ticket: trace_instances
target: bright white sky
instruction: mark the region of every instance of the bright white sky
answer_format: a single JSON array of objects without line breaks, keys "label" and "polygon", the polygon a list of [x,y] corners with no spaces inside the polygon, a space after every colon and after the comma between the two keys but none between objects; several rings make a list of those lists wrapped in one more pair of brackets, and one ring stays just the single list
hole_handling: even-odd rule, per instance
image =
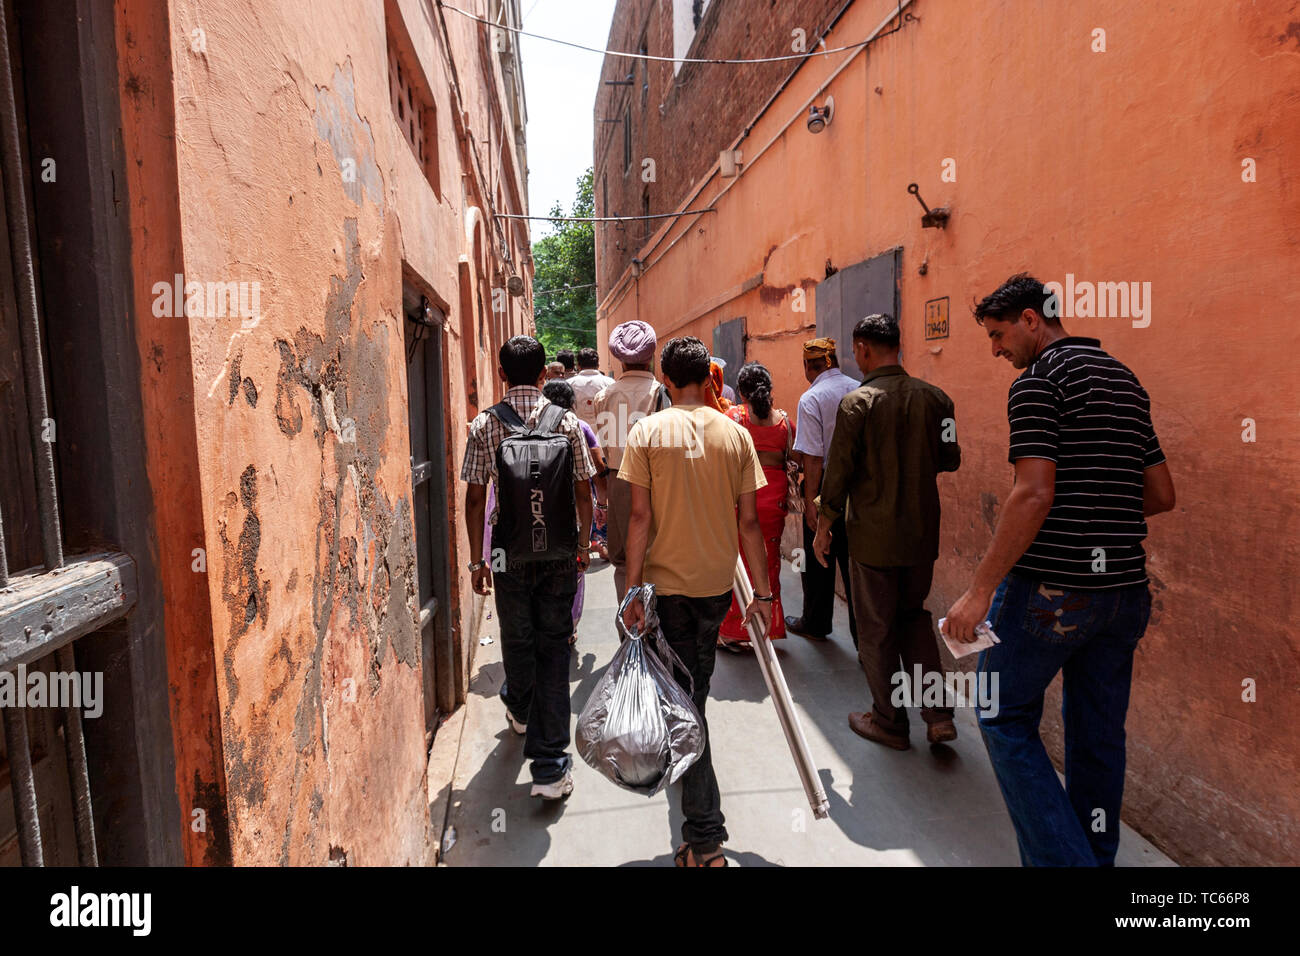
[{"label": "bright white sky", "polygon": [[[520,42],[528,116],[527,135],[530,215],[546,215],[557,200],[568,211],[574,198],[577,179],[592,162],[593,109],[604,56],[521,35]],[[601,49],[605,48],[616,0],[521,0],[524,30]],[[550,223],[532,222],[531,233],[534,241],[551,231]]]}]

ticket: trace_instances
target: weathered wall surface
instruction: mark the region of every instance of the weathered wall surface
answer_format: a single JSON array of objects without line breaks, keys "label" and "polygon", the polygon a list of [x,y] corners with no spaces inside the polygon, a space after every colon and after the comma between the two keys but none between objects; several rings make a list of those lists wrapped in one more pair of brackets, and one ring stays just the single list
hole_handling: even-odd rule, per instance
[{"label": "weathered wall surface", "polygon": [[148,0],[126,0],[118,6],[117,28],[123,140],[127,161],[135,317],[140,356],[142,409],[147,426],[147,457],[160,553],[152,557],[161,579],[164,612],[155,629],[165,635],[176,769],[176,786],[186,862],[220,866],[232,862],[216,672],[206,574],[195,572],[193,549],[202,547],[204,536],[188,330],[182,318],[153,315],[153,283],[184,270],[175,147],[170,25],[166,7]]},{"label": "weathered wall surface", "polygon": [[[969,316],[970,303],[1022,268],[1048,279],[1151,282],[1150,325],[1136,328],[1130,318],[1067,317],[1067,331],[1094,337],[1133,368],[1153,398],[1153,417],[1178,487],[1179,507],[1153,519],[1146,549],[1156,612],[1138,652],[1130,719],[1126,819],[1182,863],[1297,863],[1300,745],[1288,729],[1300,719],[1295,683],[1300,645],[1288,624],[1296,609],[1299,438],[1294,406],[1297,290],[1291,280],[1300,261],[1300,185],[1289,163],[1300,147],[1300,127],[1289,120],[1300,106],[1300,8],[1281,0],[1234,7],[1206,1],[1150,10],[1116,2],[971,4],[918,0],[905,9],[916,17],[863,53],[812,59],[743,141],[746,164],[739,179],[675,183],[674,208],[717,205],[719,213],[662,228],[638,253],[647,263],[638,282],[622,268],[600,272],[602,343],[613,325],[639,314],[665,337],[689,332],[707,341],[719,321],[746,316],[749,357],[772,368],[777,404],[792,409],[803,387],[797,347],[815,320],[815,290],[828,261],[840,268],[901,245],[901,323],[908,370],[944,388],[956,400],[963,468],[940,482],[946,518],[931,605],[938,617],[967,586],[1010,485],[1005,400],[1015,370],[992,357],[986,335]],[[857,0],[827,40],[834,47],[865,38],[897,4]],[[924,303],[945,296],[950,302],[950,337],[925,340]],[[923,229],[911,181],[930,205],[952,207],[947,229]],[[835,96],[834,122],[818,136],[805,129],[808,104]],[[1044,725],[1050,749],[1060,756],[1059,697],[1050,698]],[[1092,52],[1095,28],[1106,30],[1106,52]],[[1254,159],[1257,182],[1242,182],[1245,159]],[[955,160],[956,182],[941,179],[945,159]],[[1256,441],[1242,442],[1246,418],[1254,420]],[[1242,699],[1247,679],[1256,687],[1254,703]]]},{"label": "weathered wall surface", "polygon": [[[432,6],[417,1],[293,3],[124,2],[119,15],[125,95],[139,101],[139,128],[127,145],[131,166],[137,309],[152,307],[158,281],[245,283],[258,294],[256,315],[221,314],[199,302],[142,327],[141,352],[155,362],[144,386],[164,422],[150,451],[158,501],[176,500],[171,552],[175,626],[188,629],[195,673],[173,664],[173,708],[178,744],[200,730],[204,713],[186,714],[196,700],[206,701],[221,735],[209,745],[222,781],[178,780],[178,798],[229,816],[229,856],[236,864],[415,864],[432,859],[416,578],[402,294],[404,278],[445,313],[446,406],[429,409],[446,420],[448,485],[454,489],[467,418],[493,390],[494,353],[500,340],[531,323],[530,302],[508,298],[505,312],[492,313],[491,289],[508,275],[488,197],[522,212],[522,176],[509,161],[513,133],[501,120],[501,70],[481,28],[449,21],[450,48]],[[397,35],[413,55],[434,113],[438,191],[398,127],[389,88],[389,37]],[[455,571],[451,607],[463,698],[469,632],[477,610],[464,573]],[[446,520],[453,523],[451,567],[463,568],[466,544],[456,504],[446,501]],[[507,236],[513,267],[527,276],[527,229],[520,225]],[[488,170],[486,137],[490,123],[507,159]],[[132,51],[147,33],[154,57],[128,70]],[[206,576],[190,569],[190,548],[206,549]],[[218,862],[195,835],[190,862]],[[171,209],[159,184],[172,181]],[[171,62],[156,54],[165,41]]]}]

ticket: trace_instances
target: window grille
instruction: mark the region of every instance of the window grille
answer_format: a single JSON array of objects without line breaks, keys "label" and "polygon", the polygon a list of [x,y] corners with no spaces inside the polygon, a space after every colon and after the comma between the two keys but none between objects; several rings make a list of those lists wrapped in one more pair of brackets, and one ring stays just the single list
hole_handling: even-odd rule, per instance
[{"label": "window grille", "polygon": [[413,51],[407,50],[390,21],[388,37],[388,54],[390,97],[396,122],[436,195],[441,198],[439,176],[436,108],[417,67]]}]

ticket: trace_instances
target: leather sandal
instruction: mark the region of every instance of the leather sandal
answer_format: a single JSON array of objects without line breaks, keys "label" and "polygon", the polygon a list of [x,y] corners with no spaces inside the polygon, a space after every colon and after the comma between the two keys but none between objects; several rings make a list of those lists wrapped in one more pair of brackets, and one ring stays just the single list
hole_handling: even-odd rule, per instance
[{"label": "leather sandal", "polygon": [[684,843],[676,849],[674,856],[675,866],[680,867],[728,867],[729,863],[724,855],[720,844],[713,849],[697,856],[695,851],[689,843]]}]

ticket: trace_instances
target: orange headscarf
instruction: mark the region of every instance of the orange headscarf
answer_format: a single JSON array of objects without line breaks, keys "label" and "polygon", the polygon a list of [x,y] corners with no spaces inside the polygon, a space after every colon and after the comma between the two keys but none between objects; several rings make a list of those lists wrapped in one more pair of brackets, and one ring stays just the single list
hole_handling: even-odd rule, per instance
[{"label": "orange headscarf", "polygon": [[725,414],[732,405],[730,401],[721,396],[724,384],[722,368],[715,362],[711,362],[709,375],[705,382],[705,395],[708,405],[721,413]]}]

